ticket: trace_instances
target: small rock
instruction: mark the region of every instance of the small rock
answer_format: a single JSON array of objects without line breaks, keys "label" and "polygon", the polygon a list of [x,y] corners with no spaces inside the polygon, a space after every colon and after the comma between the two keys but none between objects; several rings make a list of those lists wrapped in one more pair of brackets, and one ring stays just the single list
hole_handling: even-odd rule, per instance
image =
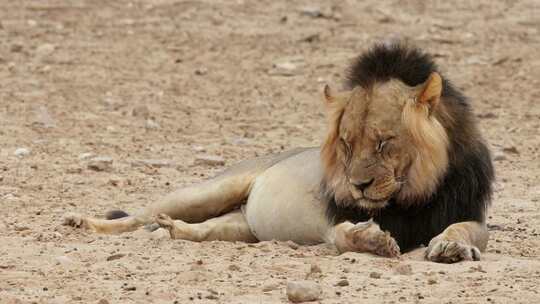
[{"label": "small rock", "polygon": [[85,160],[90,158],[94,156],[94,154],[89,152],[90,153],[83,153],[78,156],[79,159],[81,160]]},{"label": "small rock", "polygon": [[139,160],[135,160],[130,163],[134,167],[151,167],[156,168],[171,167],[174,165],[171,161],[167,160],[147,159],[143,159]]},{"label": "small rock", "polygon": [[339,282],[335,285],[341,287],[349,286],[349,281],[345,279],[343,279],[339,281],[337,281]]},{"label": "small rock", "polygon": [[160,125],[158,123],[151,119],[147,119],[145,123],[145,128],[149,130],[155,130],[160,128]]},{"label": "small rock", "polygon": [[300,14],[306,16],[314,18],[319,18],[324,17],[324,15],[320,7],[314,6],[306,6],[301,9]]},{"label": "small rock", "polygon": [[213,155],[200,155],[202,156],[198,156],[195,160],[195,164],[198,165],[218,166],[222,166],[225,164],[225,160],[222,157]]},{"label": "small rock", "polygon": [[199,152],[206,152],[206,151],[205,147],[201,146],[194,146],[192,147],[194,151]]},{"label": "small rock", "polygon": [[495,151],[493,156],[493,160],[496,161],[502,161],[507,159],[506,155],[503,152],[499,151]]},{"label": "small rock", "polygon": [[195,75],[201,76],[207,74],[208,72],[209,71],[205,68],[199,68],[194,71]]},{"label": "small rock", "polygon": [[16,226],[15,225],[14,230],[19,232],[21,231],[25,231],[30,230],[30,228],[26,226]]},{"label": "small rock", "polygon": [[320,34],[318,33],[314,34],[312,34],[305,37],[301,39],[301,41],[309,43],[319,42],[321,41]]},{"label": "small rock", "polygon": [[125,256],[125,254],[120,253],[118,254],[111,255],[106,258],[107,261],[111,261],[119,259]]},{"label": "small rock", "polygon": [[145,119],[148,119],[150,112],[147,106],[145,105],[139,105],[132,109],[132,116],[137,117],[141,117]]},{"label": "small rock", "polygon": [[402,275],[412,275],[412,268],[410,264],[400,264],[394,269],[395,273]]},{"label": "small rock", "polygon": [[99,304],[109,304],[109,301],[105,299],[101,299],[96,303]]},{"label": "small rock", "polygon": [[57,261],[57,265],[68,266],[69,266],[74,264],[73,260],[66,256],[58,256],[54,259]]},{"label": "small rock", "polygon": [[490,119],[497,118],[497,115],[491,112],[483,112],[485,113],[480,113],[476,116],[482,119]]},{"label": "small rock", "polygon": [[95,157],[90,160],[88,164],[88,168],[95,171],[108,171],[112,169],[112,167],[113,159],[109,157]]},{"label": "small rock", "polygon": [[82,168],[78,167],[70,167],[66,169],[66,173],[71,174],[80,174],[82,172]]},{"label": "small rock", "polygon": [[433,285],[437,283],[437,280],[433,278],[429,278],[427,282],[429,286],[430,285]]},{"label": "small rock", "polygon": [[17,148],[14,153],[16,157],[22,157],[26,156],[30,154],[31,150],[27,148]]},{"label": "small rock", "polygon": [[279,63],[275,63],[273,66],[273,70],[270,71],[271,76],[272,75],[289,76],[293,76],[298,74],[298,69],[297,65],[291,62],[281,62]]},{"label": "small rock", "polygon": [[371,272],[369,276],[371,278],[377,279],[381,278],[382,275],[380,273],[376,272]]},{"label": "small rock", "polygon": [[313,301],[319,300],[322,293],[322,289],[316,282],[310,281],[292,281],[287,283],[286,293],[289,300],[296,303],[302,302]]},{"label": "small rock", "polygon": [[503,152],[513,154],[519,154],[519,153],[518,149],[514,146],[509,146],[511,147],[507,147],[503,148]]},{"label": "small rock", "polygon": [[240,267],[234,264],[230,264],[232,265],[229,265],[228,270],[233,271],[240,271]]}]

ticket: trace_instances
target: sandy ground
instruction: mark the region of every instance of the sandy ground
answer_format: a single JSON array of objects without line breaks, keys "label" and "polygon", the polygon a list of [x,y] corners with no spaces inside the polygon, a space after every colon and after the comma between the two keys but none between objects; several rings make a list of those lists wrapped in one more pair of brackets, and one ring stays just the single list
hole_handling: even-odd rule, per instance
[{"label": "sandy ground", "polygon": [[[0,1],[0,303],[286,303],[286,281],[308,278],[323,285],[322,303],[540,303],[540,105],[540,10],[538,1],[438,1],[428,5],[421,1],[335,1],[334,6],[322,1],[171,1]],[[422,261],[420,250],[396,260],[351,253],[340,256],[328,246],[298,247],[272,241],[251,245],[241,243],[172,241],[164,234],[139,231],[118,236],[98,235],[60,225],[63,214],[71,210],[97,216],[114,207],[132,211],[153,201],[177,187],[202,180],[224,168],[220,165],[204,165],[195,160],[203,154],[223,158],[226,166],[246,158],[300,146],[319,145],[326,129],[320,97],[324,82],[339,85],[352,58],[380,39],[400,36],[433,53],[445,73],[470,96],[483,131],[494,153],[498,179],[489,221],[492,239],[482,261],[445,265]],[[113,158],[112,169],[100,173],[89,169],[85,153]],[[136,165],[138,160],[160,160],[163,166],[156,168]],[[18,148],[29,148],[29,155],[14,156]],[[309,274],[312,263],[322,268],[322,273]],[[273,67],[285,63],[285,70]]]}]

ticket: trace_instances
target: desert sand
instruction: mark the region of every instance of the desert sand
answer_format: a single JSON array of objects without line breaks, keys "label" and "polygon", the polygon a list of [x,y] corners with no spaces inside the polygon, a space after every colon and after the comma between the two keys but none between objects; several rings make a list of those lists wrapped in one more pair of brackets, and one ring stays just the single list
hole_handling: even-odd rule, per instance
[{"label": "desert sand", "polygon": [[[540,6],[536,0],[510,1],[327,1],[265,1],[229,0],[184,1],[164,0],[138,1],[18,1],[0,0],[0,303],[287,303],[286,282],[309,279],[324,289],[319,303],[540,303]],[[339,254],[326,245],[308,247],[282,242],[242,243],[173,241],[161,230],[151,233],[142,230],[111,237],[62,225],[62,217],[67,211],[99,216],[116,207],[131,212],[154,201],[178,187],[206,179],[239,160],[302,146],[319,146],[326,130],[321,94],[324,83],[339,88],[352,59],[377,41],[400,38],[432,52],[444,73],[469,96],[484,135],[491,146],[497,173],[493,203],[489,213],[490,244],[481,261],[449,265],[424,262],[421,249],[394,260],[356,253]],[[113,161],[100,172],[88,167],[92,157],[105,157]]]}]

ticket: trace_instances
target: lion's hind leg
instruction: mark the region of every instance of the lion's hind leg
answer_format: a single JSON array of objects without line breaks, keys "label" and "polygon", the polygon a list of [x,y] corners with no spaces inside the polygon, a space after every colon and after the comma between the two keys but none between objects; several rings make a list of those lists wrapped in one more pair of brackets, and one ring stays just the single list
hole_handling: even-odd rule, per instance
[{"label": "lion's hind leg", "polygon": [[67,213],[63,219],[63,224],[66,225],[78,228],[84,228],[92,230],[98,233],[109,234],[115,234],[132,231],[143,225],[150,223],[149,219],[133,216],[129,216],[112,219],[101,219],[88,217],[75,213]]},{"label": "lion's hind leg", "polygon": [[256,238],[251,231],[243,213],[239,210],[236,210],[200,223],[190,224],[180,220],[174,220],[166,214],[159,214],[156,218],[156,222],[163,228],[167,229],[170,233],[172,239],[180,239],[198,242],[218,240],[221,241],[228,241],[257,242]]},{"label": "lion's hind leg", "polygon": [[159,214],[165,214],[172,218],[191,223],[200,223],[214,217],[220,216],[238,208],[245,202],[248,197],[252,183],[259,174],[274,164],[286,158],[301,152],[306,149],[297,149],[290,151],[244,161],[231,167],[219,175],[203,182],[179,189],[167,195],[159,201],[146,207],[141,210],[130,215],[122,211],[109,212],[106,219],[100,219],[82,216],[78,214],[67,214],[64,218],[64,224],[76,227],[84,227],[100,233],[115,234],[124,232],[133,231],[142,226],[154,223],[155,217]]}]

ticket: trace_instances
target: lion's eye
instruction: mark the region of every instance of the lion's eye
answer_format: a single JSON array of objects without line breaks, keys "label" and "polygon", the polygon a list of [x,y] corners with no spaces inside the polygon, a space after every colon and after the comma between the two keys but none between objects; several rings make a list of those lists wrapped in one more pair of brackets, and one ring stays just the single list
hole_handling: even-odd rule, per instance
[{"label": "lion's eye", "polygon": [[387,137],[389,138],[379,140],[377,144],[377,152],[382,153],[382,152],[389,141],[393,139],[395,137]]},{"label": "lion's eye", "polygon": [[387,142],[386,140],[380,140],[377,145],[377,152],[380,152],[378,153],[382,152],[383,149]]}]

